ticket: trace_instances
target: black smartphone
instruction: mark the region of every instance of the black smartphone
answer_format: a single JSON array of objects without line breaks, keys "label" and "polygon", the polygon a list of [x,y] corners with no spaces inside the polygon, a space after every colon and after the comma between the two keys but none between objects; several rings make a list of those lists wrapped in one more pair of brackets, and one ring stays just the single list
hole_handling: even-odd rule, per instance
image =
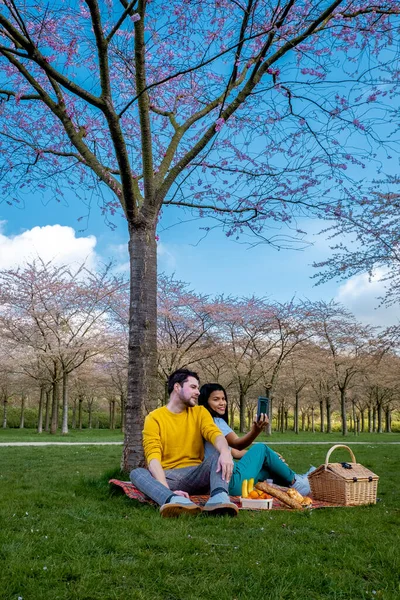
[{"label": "black smartphone", "polygon": [[260,415],[263,414],[269,416],[269,398],[265,397],[259,397],[258,399],[257,414],[257,422],[260,418]]}]

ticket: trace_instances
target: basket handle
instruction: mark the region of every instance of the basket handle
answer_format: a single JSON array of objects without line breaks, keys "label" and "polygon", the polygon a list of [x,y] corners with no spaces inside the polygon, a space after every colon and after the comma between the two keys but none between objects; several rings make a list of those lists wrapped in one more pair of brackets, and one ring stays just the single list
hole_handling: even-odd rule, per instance
[{"label": "basket handle", "polygon": [[329,450],[326,456],[325,463],[325,470],[327,470],[328,465],[330,456],[332,452],[338,448],[344,448],[348,450],[351,456],[352,462],[356,464],[356,460],[354,455],[352,451],[348,446],[342,444],[338,444],[333,446],[332,446]]}]

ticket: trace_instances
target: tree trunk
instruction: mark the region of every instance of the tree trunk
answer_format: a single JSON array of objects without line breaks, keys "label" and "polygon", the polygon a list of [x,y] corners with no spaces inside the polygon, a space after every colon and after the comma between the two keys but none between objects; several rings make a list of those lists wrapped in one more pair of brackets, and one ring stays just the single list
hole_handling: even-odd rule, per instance
[{"label": "tree trunk", "polygon": [[306,429],[305,424],[306,416],[305,412],[302,412],[301,416],[302,430],[304,433]]},{"label": "tree trunk", "polygon": [[129,227],[130,238],[129,245],[130,267],[130,300],[129,333],[128,384],[124,446],[121,466],[124,470],[128,471],[144,464],[144,459],[142,443],[142,433],[144,418],[144,411],[152,409],[156,404],[157,368],[157,348],[156,333],[157,311],[157,253],[154,224],[140,224],[135,229],[131,223]]},{"label": "tree trunk", "polygon": [[266,391],[266,397],[269,398],[269,420],[266,431],[267,435],[271,435],[272,433],[272,428],[273,408],[273,401],[272,397],[269,396],[270,392],[269,388]]},{"label": "tree trunk", "polygon": [[239,401],[239,409],[240,415],[239,417],[240,421],[239,425],[240,431],[241,433],[245,432],[245,420],[246,416],[245,411],[245,401],[246,397],[244,393],[240,390]]},{"label": "tree trunk", "polygon": [[357,435],[357,417],[355,404],[356,403],[352,402],[353,421],[354,429],[354,435]]},{"label": "tree trunk", "polygon": [[310,412],[307,412],[307,431],[311,430],[310,429]]},{"label": "tree trunk", "polygon": [[361,423],[361,432],[364,433],[365,429],[365,411],[364,409],[360,411]]},{"label": "tree trunk", "polygon": [[68,374],[64,369],[63,374],[63,383],[62,406],[62,428],[61,433],[64,435],[68,434]]},{"label": "tree trunk", "polygon": [[43,415],[45,396],[45,391],[43,386],[41,386],[40,389],[39,409],[38,412],[38,421],[37,432],[42,434],[43,430]]},{"label": "tree trunk", "polygon": [[232,402],[230,402],[229,411],[229,424],[232,429],[234,429],[234,422],[235,412],[234,403]]},{"label": "tree trunk", "polygon": [[250,407],[249,412],[250,417],[249,430],[250,430],[254,421],[256,417],[255,411],[254,407]]},{"label": "tree trunk", "polygon": [[385,412],[386,422],[386,431],[387,433],[391,433],[391,411],[390,407],[387,407]]},{"label": "tree trunk", "polygon": [[299,395],[297,391],[295,397],[294,417],[294,430],[296,434],[299,434]]},{"label": "tree trunk", "polygon": [[7,411],[8,401],[7,396],[8,395],[4,394],[3,401],[3,422],[2,427],[3,429],[7,428]]},{"label": "tree trunk", "polygon": [[76,428],[76,398],[75,396],[73,400],[72,411],[72,416],[71,427],[74,431]]},{"label": "tree trunk", "polygon": [[89,400],[88,403],[88,429],[92,429],[92,422],[93,408],[94,398],[91,398],[90,402]]},{"label": "tree trunk", "polygon": [[377,413],[376,408],[374,405],[372,412],[372,425],[373,433],[376,433],[377,431]]},{"label": "tree trunk", "polygon": [[83,423],[82,422],[82,412],[84,396],[80,394],[78,398],[78,429],[81,430],[82,430]]},{"label": "tree trunk", "polygon": [[59,389],[58,374],[56,369],[55,373],[55,377],[53,383],[52,405],[51,418],[50,433],[55,434],[57,430],[58,426],[58,419],[59,397]]},{"label": "tree trunk", "polygon": [[166,381],[164,385],[164,396],[162,404],[165,405],[167,404],[169,400],[168,385],[168,381]]},{"label": "tree trunk", "polygon": [[332,433],[332,425],[331,406],[330,399],[328,396],[325,401],[326,408],[327,426],[327,432],[328,434]]},{"label": "tree trunk", "polygon": [[312,433],[315,433],[315,412],[314,405],[311,410],[311,427]]},{"label": "tree trunk", "polygon": [[320,415],[320,432],[323,433],[325,432],[324,413],[324,404],[322,398],[319,403]]},{"label": "tree trunk", "polygon": [[377,407],[378,425],[378,433],[382,433],[383,431],[383,421],[382,417],[383,417],[382,405],[380,402]]},{"label": "tree trunk", "polygon": [[20,421],[19,428],[22,429],[24,428],[25,410],[25,408],[26,398],[24,393],[22,393],[21,398],[21,406]]},{"label": "tree trunk", "polygon": [[373,425],[372,410],[370,405],[368,408],[368,432],[371,433],[373,432]]},{"label": "tree trunk", "polygon": [[114,430],[115,428],[115,402],[116,404],[115,398],[111,398],[113,399],[110,399],[110,411],[109,428],[110,430]]},{"label": "tree trunk", "polygon": [[121,430],[123,434],[125,431],[125,402],[126,402],[124,393],[122,393],[120,394],[121,414]]},{"label": "tree trunk", "polygon": [[346,393],[344,389],[341,389],[340,392],[341,415],[342,427],[342,436],[346,436],[348,432],[347,423],[347,414],[346,397]]},{"label": "tree trunk", "polygon": [[288,410],[285,410],[284,413],[284,431],[287,431],[288,427]]},{"label": "tree trunk", "polygon": [[45,419],[45,432],[49,433],[50,429],[50,412],[51,400],[52,390],[47,390],[46,393],[46,398]]},{"label": "tree trunk", "polygon": [[251,413],[249,409],[247,411],[247,430],[249,431],[251,427]]}]

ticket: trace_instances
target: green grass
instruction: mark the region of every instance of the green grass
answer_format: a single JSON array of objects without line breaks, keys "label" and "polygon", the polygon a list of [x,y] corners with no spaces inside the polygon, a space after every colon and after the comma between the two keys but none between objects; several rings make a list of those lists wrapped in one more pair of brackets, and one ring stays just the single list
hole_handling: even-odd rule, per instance
[{"label": "green grass", "polygon": [[[60,430],[54,435],[44,432],[39,435],[35,429],[27,429],[9,428],[0,430],[0,443],[5,442],[39,442],[62,441],[67,442],[104,441],[108,442],[113,441],[118,442],[122,442],[123,436],[120,429],[116,430],[100,429],[92,429],[74,430],[70,429],[68,435],[61,435]],[[275,442],[299,441],[300,442],[322,442],[330,444],[337,442],[345,443],[360,442],[370,443],[371,442],[400,442],[400,433],[385,433],[381,434],[365,433],[356,436],[351,432],[345,437],[339,432],[329,434],[317,432],[313,433],[309,432],[301,432],[297,435],[290,431],[285,433],[274,432],[270,437],[264,434],[260,435],[257,441],[265,441],[271,444]]]},{"label": "green grass", "polygon": [[366,443],[373,442],[400,442],[400,433],[363,433],[357,436],[352,433],[348,433],[348,435],[344,436],[339,432],[329,433],[331,434],[317,432],[313,433],[309,432],[301,432],[297,435],[291,431],[284,433],[274,432],[269,437],[264,434],[260,435],[257,441],[264,441],[270,444],[277,442],[285,442],[289,441],[294,442],[323,442],[328,444],[362,442]]},{"label": "green grass", "polygon": [[[305,599],[354,600],[375,598],[394,600],[400,598],[398,534],[400,522],[398,465],[400,461],[400,448],[396,446],[377,446],[367,444],[356,448],[357,460],[380,475],[378,494],[381,500],[376,506],[342,509],[324,509],[304,513],[278,512],[241,512],[237,518],[184,517],[177,520],[162,520],[155,508],[140,504],[110,490],[107,482],[110,477],[117,475],[121,452],[119,447],[61,447],[0,448],[0,597],[5,600],[94,600],[123,599],[190,600]],[[325,446],[286,446],[284,454],[290,465],[301,472],[311,463],[318,465],[325,459]],[[337,460],[346,455],[340,449]]]},{"label": "green grass", "polygon": [[74,430],[70,429],[68,434],[62,435],[60,431],[53,435],[46,432],[40,434],[34,429],[0,429],[0,443],[15,442],[82,442],[86,441],[123,442],[123,435],[120,429],[116,430],[100,429],[90,429]]}]

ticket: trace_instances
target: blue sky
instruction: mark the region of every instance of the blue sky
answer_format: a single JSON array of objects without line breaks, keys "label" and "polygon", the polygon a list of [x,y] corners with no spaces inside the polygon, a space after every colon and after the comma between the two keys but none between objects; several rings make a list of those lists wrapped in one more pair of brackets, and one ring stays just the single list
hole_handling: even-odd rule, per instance
[{"label": "blue sky", "polygon": [[[310,245],[301,251],[289,250],[278,251],[266,245],[248,246],[244,237],[237,243],[228,238],[219,230],[213,230],[202,240],[204,221],[191,219],[189,215],[174,209],[165,212],[159,226],[159,270],[187,282],[192,289],[207,295],[264,296],[282,302],[294,297],[340,301],[362,321],[378,325],[386,325],[398,321],[396,308],[376,310],[378,296],[383,293],[383,285],[377,279],[370,283],[367,275],[359,275],[346,282],[330,282],[321,286],[314,286],[312,262],[322,260],[329,254],[329,242],[317,233],[325,224],[303,220],[297,225],[308,232],[307,239]],[[87,261],[88,266],[95,268],[98,263],[114,260],[119,270],[127,270],[127,225],[121,215],[114,216],[115,229],[109,229],[95,200],[89,212],[72,194],[60,204],[51,199],[46,205],[40,197],[27,197],[24,206],[18,207],[0,203],[0,268],[10,268],[39,255],[46,260],[55,260],[62,263]],[[337,91],[352,98],[359,91],[342,81],[337,89],[332,83],[316,88],[320,98]],[[384,123],[378,104],[377,112],[369,112],[369,118],[379,118],[380,135],[385,136],[391,129],[391,123]],[[286,56],[279,66],[287,70],[287,75],[298,76],[297,67]],[[380,160],[387,167],[387,156],[383,150],[378,152],[376,160],[369,165],[374,171]],[[357,131],[351,139],[353,145],[363,147],[363,136]],[[331,73],[342,79],[342,55]],[[359,64],[346,61],[346,72],[356,72]],[[375,64],[373,56],[367,55],[365,66],[370,68]],[[347,129],[340,140],[351,142]],[[392,171],[397,173],[398,163],[397,159]],[[391,48],[386,58],[391,59]],[[365,174],[357,173],[362,179]]]},{"label": "blue sky", "polygon": [[[200,219],[195,220],[177,208],[164,214],[159,227],[159,271],[174,275],[179,279],[187,282],[194,290],[211,296],[221,294],[240,296],[266,296],[281,302],[293,297],[329,300],[333,298],[343,303],[362,321],[377,325],[386,325],[397,321],[396,308],[375,310],[378,304],[376,298],[384,288],[377,280],[370,283],[367,276],[357,276],[346,282],[332,282],[316,287],[311,277],[315,271],[311,265],[314,260],[320,260],[329,253],[329,242],[321,236],[317,235],[321,224],[315,221],[303,221],[300,226],[309,232],[307,238],[311,245],[302,251],[288,250],[278,251],[264,244],[250,247],[244,238],[236,242],[228,239],[221,230],[213,230],[204,238],[201,229],[206,223]],[[22,208],[0,204],[0,268],[10,268],[39,255],[46,260],[55,260],[62,263],[87,261],[88,265],[95,268],[96,264],[114,259],[118,269],[125,270],[128,264],[126,223],[122,216],[114,217],[115,231],[108,227],[97,206],[93,207],[88,218],[77,220],[87,214],[86,207],[72,197],[67,205],[51,201],[45,205],[40,198],[30,198]]]}]

